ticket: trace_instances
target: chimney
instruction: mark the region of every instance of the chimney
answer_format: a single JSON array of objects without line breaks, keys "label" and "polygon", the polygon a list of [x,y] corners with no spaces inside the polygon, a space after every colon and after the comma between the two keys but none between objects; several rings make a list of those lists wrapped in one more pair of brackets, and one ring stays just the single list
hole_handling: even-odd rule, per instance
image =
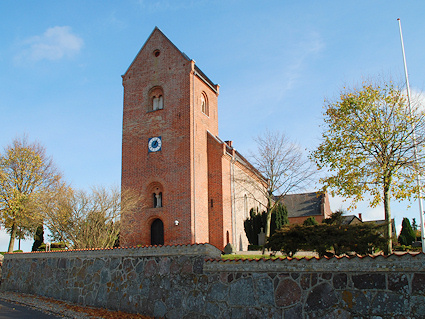
[{"label": "chimney", "polygon": [[230,147],[232,147],[232,141],[225,141],[226,144]]},{"label": "chimney", "polygon": [[359,215],[359,218],[362,222],[362,213],[357,214]]}]

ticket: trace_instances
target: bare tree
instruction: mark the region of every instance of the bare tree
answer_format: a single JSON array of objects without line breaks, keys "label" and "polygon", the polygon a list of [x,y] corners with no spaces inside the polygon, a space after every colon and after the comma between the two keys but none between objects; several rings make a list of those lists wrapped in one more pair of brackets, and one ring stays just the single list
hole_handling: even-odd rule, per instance
[{"label": "bare tree", "polygon": [[37,143],[28,143],[27,137],[14,139],[12,144],[6,147],[3,154],[0,154],[0,218],[6,229],[10,233],[9,252],[13,252],[14,242],[19,230],[20,236],[28,237],[32,235],[37,227],[42,221],[43,216],[40,213],[40,198],[45,197],[49,193],[55,192],[58,186],[61,182],[61,175],[55,167],[51,158],[47,156],[44,147]]},{"label": "bare tree", "polygon": [[266,208],[267,214],[266,238],[270,236],[270,226],[272,213],[279,203],[283,203],[284,197],[291,192],[296,192],[307,187],[312,181],[313,177],[316,173],[313,163],[305,156],[301,148],[296,144],[290,141],[284,133],[277,131],[267,131],[263,134],[254,138],[257,146],[257,151],[252,153],[252,162],[254,166],[258,171],[267,181],[267,187],[258,187],[258,189],[267,200],[267,204]]},{"label": "bare tree", "polygon": [[51,201],[46,213],[45,224],[50,231],[54,240],[61,241],[69,248],[75,249],[94,248],[109,248],[113,247],[119,237],[122,225],[121,221],[121,217],[128,212],[134,210],[139,200],[136,196],[133,196],[128,193],[121,194],[117,189],[93,188],[91,192],[74,191],[67,187],[59,196],[56,201]]}]

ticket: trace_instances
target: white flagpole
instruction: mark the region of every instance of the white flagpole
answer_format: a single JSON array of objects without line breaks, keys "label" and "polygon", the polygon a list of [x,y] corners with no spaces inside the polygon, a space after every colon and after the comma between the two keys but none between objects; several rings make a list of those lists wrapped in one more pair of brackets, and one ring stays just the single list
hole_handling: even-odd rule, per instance
[{"label": "white flagpole", "polygon": [[[421,177],[419,172],[417,171],[416,177],[417,181],[418,191],[418,197],[420,215],[421,229],[421,234],[422,252],[425,252],[425,242],[424,219],[424,212],[422,203],[421,180],[420,182]],[[408,78],[408,74],[406,61],[405,54],[403,38],[400,18],[398,18],[399,27],[403,59],[404,66],[405,76],[407,90],[408,104],[408,108],[411,116],[412,115],[411,104],[410,91],[410,87]],[[415,132],[415,128],[413,124],[412,125],[413,132],[414,154],[416,163],[418,162],[417,153],[416,139]]]}]

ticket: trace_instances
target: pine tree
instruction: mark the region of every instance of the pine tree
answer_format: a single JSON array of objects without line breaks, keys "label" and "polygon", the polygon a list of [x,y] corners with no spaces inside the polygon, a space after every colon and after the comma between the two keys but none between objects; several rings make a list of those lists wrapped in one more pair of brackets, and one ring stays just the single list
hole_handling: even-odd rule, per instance
[{"label": "pine tree", "polygon": [[289,224],[288,213],[286,207],[280,203],[279,203],[277,207],[276,208],[276,218],[275,223],[277,231],[278,230],[282,228],[284,226]]},{"label": "pine tree", "polygon": [[400,244],[405,245],[407,246],[412,244],[416,239],[415,233],[412,228],[412,227],[408,218],[403,218],[402,224],[402,228],[398,240]]}]

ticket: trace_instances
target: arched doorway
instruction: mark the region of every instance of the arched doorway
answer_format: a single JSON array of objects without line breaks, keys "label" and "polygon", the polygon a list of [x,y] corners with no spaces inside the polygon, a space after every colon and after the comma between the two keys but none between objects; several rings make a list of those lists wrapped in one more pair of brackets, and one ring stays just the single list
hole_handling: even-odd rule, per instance
[{"label": "arched doorway", "polygon": [[163,222],[159,219],[155,219],[151,225],[151,245],[164,245],[164,227]]}]

